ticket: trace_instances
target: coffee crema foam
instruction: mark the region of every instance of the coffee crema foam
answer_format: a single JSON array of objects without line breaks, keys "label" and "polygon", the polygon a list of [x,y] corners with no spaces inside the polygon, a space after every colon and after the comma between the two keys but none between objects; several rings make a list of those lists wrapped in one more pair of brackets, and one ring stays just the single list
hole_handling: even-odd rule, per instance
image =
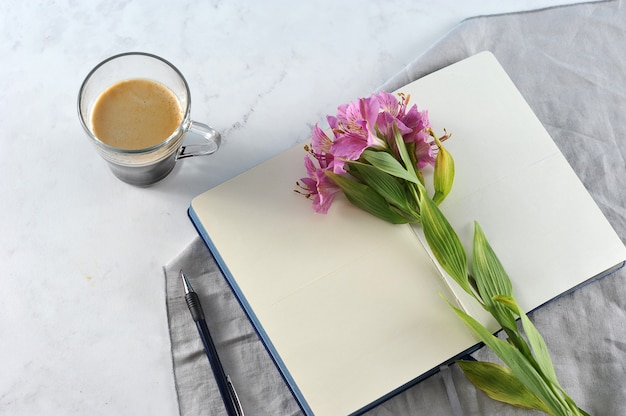
[{"label": "coffee crema foam", "polygon": [[138,150],[148,148],[159,144],[169,137],[181,124],[183,116],[177,97],[170,89],[158,82],[146,79],[131,79],[119,82],[106,89],[97,99],[93,108],[91,120],[93,133],[101,141],[113,147],[126,150]]}]

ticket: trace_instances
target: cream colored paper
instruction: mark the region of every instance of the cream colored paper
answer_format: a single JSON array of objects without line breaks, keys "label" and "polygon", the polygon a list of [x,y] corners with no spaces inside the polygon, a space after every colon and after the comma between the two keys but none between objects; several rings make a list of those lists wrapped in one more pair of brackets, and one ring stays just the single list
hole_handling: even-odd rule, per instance
[{"label": "cream colored paper", "polygon": [[[456,175],[453,190],[441,207],[470,253],[475,220],[480,225],[513,282],[516,297],[523,309],[529,311],[625,260],[626,249],[547,132],[491,52],[484,52],[413,83],[401,90],[411,94],[420,107],[428,109],[432,125],[437,129],[445,127],[454,136],[445,144],[455,158]],[[466,309],[494,331],[499,328],[476,302],[451,283]]]},{"label": "cream colored paper", "polygon": [[[451,311],[440,295],[454,301],[457,295],[466,310],[477,310],[453,283],[444,280],[411,226],[393,226],[368,215],[339,198],[326,216],[314,213],[308,201],[294,192],[296,180],[305,175],[302,145],[297,147],[195,198],[190,206],[202,234],[210,239],[245,305],[250,308],[270,346],[315,415],[336,415],[353,413],[476,344],[476,340]],[[423,78],[403,88],[421,108],[428,109],[433,127],[439,132],[445,127],[454,136],[447,144],[457,163],[457,178],[451,197],[441,206],[469,248],[474,220],[478,220],[512,277],[524,308],[533,308],[625,259],[626,250],[493,56],[485,52]]]}]

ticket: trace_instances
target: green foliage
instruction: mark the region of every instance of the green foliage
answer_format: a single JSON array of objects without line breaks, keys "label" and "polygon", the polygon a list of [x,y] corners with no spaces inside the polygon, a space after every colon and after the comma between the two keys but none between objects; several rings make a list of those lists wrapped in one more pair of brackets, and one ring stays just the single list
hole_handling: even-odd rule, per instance
[{"label": "green foliage", "polygon": [[443,269],[470,295],[474,294],[468,279],[468,271],[466,254],[458,237],[452,227],[433,201],[428,197],[422,187],[421,202],[422,224],[425,236],[433,254]]},{"label": "green foliage", "polygon": [[522,383],[517,378],[510,369],[504,366],[488,362],[467,361],[461,360],[456,362],[464,373],[473,384],[484,392],[492,399],[510,404],[515,406],[539,410],[548,413],[550,410]]},{"label": "green foliage", "polygon": [[[463,250],[454,231],[436,205],[426,198],[421,198],[422,222],[427,241],[437,260],[448,273],[489,312],[503,327],[508,337],[507,341],[502,340],[492,334],[488,329],[462,310],[450,305],[459,318],[507,365],[510,372],[492,367],[461,364],[463,370],[469,369],[466,375],[480,389],[492,398],[517,406],[524,406],[543,411],[551,415],[586,415],[565,393],[559,384],[544,340],[526,315],[519,307],[513,297],[513,288],[508,276],[486,238],[480,226],[476,223],[473,245],[472,267],[477,293],[468,290],[464,283],[469,278],[461,276],[462,265],[457,265],[462,256],[459,250]],[[519,316],[526,338],[518,328],[515,321]],[[514,392],[513,386],[523,385],[517,396]],[[497,380],[513,384],[503,387]],[[444,265],[455,264],[453,268]],[[427,230],[446,230],[433,232]]]},{"label": "green foliage", "polygon": [[407,217],[419,220],[419,217],[412,206],[408,203],[407,194],[406,183],[394,176],[381,170],[374,166],[356,161],[354,162],[349,162],[349,167],[351,175],[357,178],[363,183],[368,185],[373,190],[385,199],[388,204],[397,209]]},{"label": "green foliage", "polygon": [[389,153],[385,151],[377,151],[369,149],[362,152],[362,158],[381,171],[385,172],[397,177],[417,184],[419,181],[415,172],[410,172],[397,160]]},{"label": "green foliage", "polygon": [[356,206],[377,217],[394,224],[408,223],[407,219],[390,206],[384,198],[370,187],[362,183],[349,179],[342,175],[338,175],[328,171],[324,172],[340,187],[350,202]]},{"label": "green foliage", "polygon": [[483,307],[491,313],[505,330],[515,332],[517,328],[514,316],[505,310],[504,306],[493,300],[493,297],[502,295],[513,296],[513,292],[512,285],[507,274],[498,258],[488,242],[479,224],[475,222],[474,227],[474,235],[472,259],[472,270],[474,279]]},{"label": "green foliage", "polygon": [[455,169],[454,164],[454,160],[448,150],[443,147],[440,140],[434,135],[433,136],[438,147],[438,151],[435,163],[434,172],[434,185],[435,193],[433,197],[433,201],[438,204],[444,200],[451,190],[454,178]]},{"label": "green foliage", "polygon": [[[544,404],[547,413],[554,415],[575,415],[564,407],[561,398],[550,383],[541,377],[541,375],[534,366],[534,361],[520,351],[511,344],[498,338],[492,334],[481,324],[463,311],[451,306],[462,321],[510,368],[513,375],[531,392]],[[487,394],[494,393],[487,390]]]}]

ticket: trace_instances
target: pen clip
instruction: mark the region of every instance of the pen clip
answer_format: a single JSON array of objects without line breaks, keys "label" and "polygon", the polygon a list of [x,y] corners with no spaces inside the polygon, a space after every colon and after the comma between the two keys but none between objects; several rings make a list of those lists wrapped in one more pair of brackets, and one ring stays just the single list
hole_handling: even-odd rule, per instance
[{"label": "pen clip", "polygon": [[229,375],[226,376],[229,391],[230,393],[231,400],[237,412],[238,416],[244,416],[244,412],[233,384],[231,380]]}]

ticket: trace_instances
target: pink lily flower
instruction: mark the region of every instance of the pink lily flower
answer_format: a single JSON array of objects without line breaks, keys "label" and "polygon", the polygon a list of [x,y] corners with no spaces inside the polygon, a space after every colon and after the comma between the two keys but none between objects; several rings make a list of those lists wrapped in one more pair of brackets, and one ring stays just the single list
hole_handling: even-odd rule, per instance
[{"label": "pink lily flower", "polygon": [[376,133],[376,123],[380,108],[377,98],[374,96],[370,96],[372,97],[359,99],[357,103],[352,102],[341,106],[338,109],[337,117],[329,116],[327,119],[333,131],[335,138],[330,150],[335,158],[335,162],[333,171],[336,173],[343,173],[346,161],[355,160],[359,159],[363,151],[370,147],[384,147],[385,143],[379,139]]},{"label": "pink lily flower", "polygon": [[[347,173],[346,164],[360,159],[364,151],[368,148],[390,150],[399,158],[395,137],[396,131],[400,133],[404,142],[412,145],[418,169],[435,164],[437,148],[430,125],[427,111],[419,111],[416,104],[408,108],[409,97],[402,94],[398,96],[385,92],[380,92],[338,107],[336,116],[326,116],[333,135],[328,135],[316,124],[313,129],[311,146],[307,148],[308,153],[304,160],[308,177],[301,179],[298,183],[300,193],[313,200],[313,209],[319,213],[326,213],[338,192],[342,192],[340,187],[328,177],[327,172],[343,175]],[[440,139],[445,140],[447,135]]]},{"label": "pink lily flower", "polygon": [[304,162],[309,177],[301,179],[301,183],[297,183],[305,191],[304,195],[308,198],[313,198],[313,205],[314,211],[323,214],[327,213],[337,193],[341,190],[335,183],[331,181],[325,173],[325,169],[316,166],[313,162],[311,158],[307,155]]}]

